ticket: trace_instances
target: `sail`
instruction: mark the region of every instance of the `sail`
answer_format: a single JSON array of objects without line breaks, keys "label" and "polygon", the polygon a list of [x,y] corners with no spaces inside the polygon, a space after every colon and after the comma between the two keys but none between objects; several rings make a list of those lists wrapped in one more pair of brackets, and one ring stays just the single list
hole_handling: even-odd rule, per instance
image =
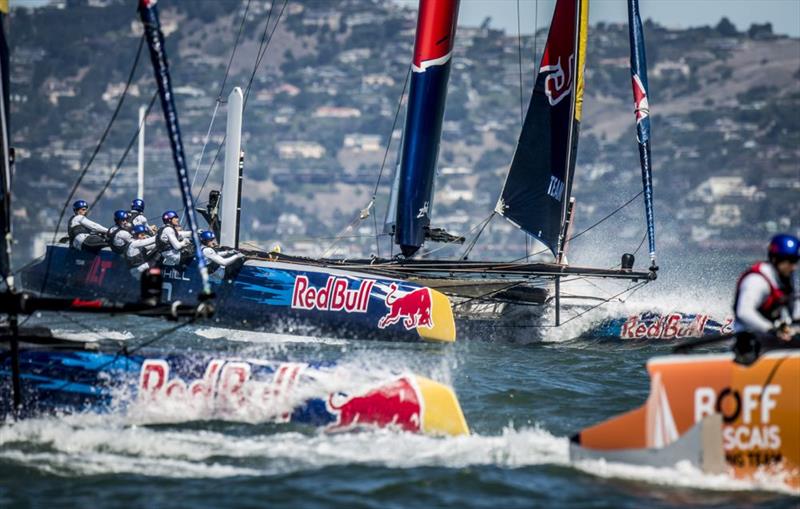
[{"label": "sail", "polygon": [[8,11],[8,0],[0,0],[0,160],[0,275],[5,282],[7,289],[13,290],[13,282],[10,269],[12,238],[11,233],[11,208],[10,204],[11,194],[10,190],[11,180],[9,144],[8,134],[9,102],[9,54],[4,25]]},{"label": "sail", "polygon": [[177,111],[175,105],[164,42],[164,38],[160,25],[156,3],[157,0],[139,0],[139,12],[148,46],[157,84],[170,142],[186,215],[191,231],[204,294],[209,296],[211,292],[205,258],[202,253],[202,246],[199,239],[198,226],[186,165],[186,160],[179,127]]},{"label": "sail", "polygon": [[632,84],[636,121],[637,136],[639,148],[647,228],[649,253],[652,264],[655,265],[655,241],[652,178],[650,139],[650,128],[647,69],[643,29],[639,13],[638,0],[628,0],[629,35],[630,43],[630,64],[632,79]]},{"label": "sail", "polygon": [[495,210],[515,225],[545,244],[557,258],[563,243],[563,226],[571,193],[583,99],[586,40],[588,29],[588,0],[558,0],[556,6],[532,96],[509,172]]},{"label": "sail", "polygon": [[399,245],[403,254],[408,257],[414,254],[424,242],[426,227],[430,225],[429,212],[432,206],[433,184],[442,125],[459,4],[459,0],[420,0],[416,37],[402,150],[395,235],[395,243]]}]

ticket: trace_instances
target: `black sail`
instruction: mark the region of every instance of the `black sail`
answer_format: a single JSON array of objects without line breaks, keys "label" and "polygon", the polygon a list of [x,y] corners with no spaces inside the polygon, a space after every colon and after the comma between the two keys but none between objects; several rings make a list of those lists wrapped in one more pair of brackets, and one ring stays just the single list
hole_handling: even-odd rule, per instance
[{"label": "black sail", "polygon": [[588,0],[558,0],[532,96],[510,169],[495,210],[515,225],[542,242],[557,256],[563,242],[563,225],[571,192],[583,98],[586,37],[588,29]]}]

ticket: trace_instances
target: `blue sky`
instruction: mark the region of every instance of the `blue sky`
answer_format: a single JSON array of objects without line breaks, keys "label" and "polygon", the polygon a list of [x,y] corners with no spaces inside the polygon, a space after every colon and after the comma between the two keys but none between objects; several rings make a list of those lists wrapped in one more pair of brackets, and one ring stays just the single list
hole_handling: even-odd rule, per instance
[{"label": "blue sky", "polygon": [[[640,0],[640,9],[643,19],[651,18],[660,24],[672,28],[683,28],[702,25],[716,25],[723,16],[728,17],[740,30],[745,30],[753,23],[771,22],[775,32],[800,37],[800,0]],[[532,33],[537,20],[540,28],[549,25],[555,0],[478,0],[461,0],[459,23],[467,26],[478,25],[488,16],[492,17],[491,27],[504,29],[510,33],[517,33],[517,4],[519,3],[521,29],[523,33]],[[600,21],[611,22],[627,22],[626,0],[591,0],[590,5],[590,20],[593,24]],[[417,6],[418,0],[394,0],[407,5]],[[538,3],[538,21],[535,14]]]}]

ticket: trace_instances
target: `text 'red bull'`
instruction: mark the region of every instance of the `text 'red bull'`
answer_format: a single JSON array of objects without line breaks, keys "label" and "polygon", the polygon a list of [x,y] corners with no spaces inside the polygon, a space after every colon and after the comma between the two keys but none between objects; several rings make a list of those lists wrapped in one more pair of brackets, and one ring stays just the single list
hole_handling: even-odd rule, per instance
[{"label": "text 'red bull'", "polygon": [[620,336],[624,339],[670,339],[702,337],[709,319],[709,315],[700,314],[696,315],[689,321],[690,317],[685,317],[679,313],[673,313],[666,315],[657,315],[649,319],[640,315],[630,316],[622,326]]},{"label": "text 'red bull'", "polygon": [[434,327],[432,316],[432,300],[429,288],[420,288],[404,294],[400,296],[396,295],[398,289],[396,283],[390,284],[390,291],[387,295],[385,301],[386,306],[390,308],[389,312],[379,320],[378,325],[381,329],[398,322],[402,319],[404,327],[408,330],[418,327],[424,326],[430,328]]},{"label": "text 'red bull'", "polygon": [[344,311],[348,313],[366,313],[368,307],[370,294],[375,281],[366,279],[361,281],[357,289],[349,289],[349,279],[329,276],[325,286],[321,288],[311,286],[308,277],[300,275],[295,278],[291,307],[295,309],[331,311]]},{"label": "text 'red bull'", "polygon": [[344,429],[362,425],[373,425],[382,427],[391,426],[407,431],[419,431],[421,427],[421,417],[422,411],[421,398],[411,381],[407,377],[402,377],[393,382],[370,391],[362,396],[349,397],[342,395],[331,395],[328,399],[327,406],[329,411],[337,416],[336,424],[330,425],[330,429]]},{"label": "text 'red bull'", "polygon": [[288,398],[305,364],[291,363],[283,363],[278,366],[272,379],[263,382],[251,380],[251,367],[249,363],[216,359],[210,361],[207,365],[202,379],[187,382],[179,378],[170,378],[170,365],[163,359],[148,359],[143,363],[140,374],[138,397],[139,401],[145,403],[152,401],[170,401],[176,403],[187,403],[220,411],[234,411],[253,406],[272,412],[271,417],[279,422],[288,422],[290,415],[287,411]]}]

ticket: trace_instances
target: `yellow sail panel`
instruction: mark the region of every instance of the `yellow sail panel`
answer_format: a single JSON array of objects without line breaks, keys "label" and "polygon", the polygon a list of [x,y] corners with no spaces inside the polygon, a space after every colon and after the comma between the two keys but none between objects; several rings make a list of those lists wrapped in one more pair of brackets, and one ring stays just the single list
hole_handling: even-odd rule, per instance
[{"label": "yellow sail panel", "polygon": [[588,34],[589,0],[578,0],[579,15],[577,40],[578,42],[578,61],[576,66],[575,99],[574,117],[577,122],[581,120],[583,102],[586,52]]},{"label": "yellow sail panel", "polygon": [[7,14],[9,13],[9,1],[7,0],[0,0],[0,12]]}]

